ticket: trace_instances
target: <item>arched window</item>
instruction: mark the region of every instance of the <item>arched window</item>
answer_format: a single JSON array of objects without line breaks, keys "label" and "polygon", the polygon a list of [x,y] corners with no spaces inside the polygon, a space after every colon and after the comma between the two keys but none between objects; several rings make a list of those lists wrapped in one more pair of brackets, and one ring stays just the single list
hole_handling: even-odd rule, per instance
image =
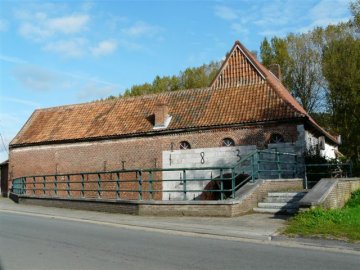
[{"label": "arched window", "polygon": [[269,143],[273,144],[278,143],[284,143],[284,137],[280,134],[276,133],[272,133],[274,134],[271,134],[269,141]]},{"label": "arched window", "polygon": [[227,147],[235,146],[235,143],[233,139],[229,138],[224,138],[222,141],[222,146]]},{"label": "arched window", "polygon": [[190,142],[185,141],[181,141],[179,145],[179,147],[182,151],[183,150],[191,149],[191,147],[189,143]]}]

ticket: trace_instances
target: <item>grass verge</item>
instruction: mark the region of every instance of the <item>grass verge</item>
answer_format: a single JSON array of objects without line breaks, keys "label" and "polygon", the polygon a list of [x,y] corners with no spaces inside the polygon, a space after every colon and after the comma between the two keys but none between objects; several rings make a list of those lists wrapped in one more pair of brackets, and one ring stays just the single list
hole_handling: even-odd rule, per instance
[{"label": "grass verge", "polygon": [[319,208],[297,214],[296,216],[289,220],[289,226],[285,229],[284,234],[291,236],[320,237],[325,238],[347,240],[354,242],[360,241],[360,189],[359,191],[354,192],[346,204],[342,209],[326,210]]}]

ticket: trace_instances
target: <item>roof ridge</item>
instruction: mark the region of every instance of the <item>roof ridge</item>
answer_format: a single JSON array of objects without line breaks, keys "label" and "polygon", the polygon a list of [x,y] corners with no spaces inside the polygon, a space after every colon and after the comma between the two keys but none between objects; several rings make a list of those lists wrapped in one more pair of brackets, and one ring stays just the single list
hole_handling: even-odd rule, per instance
[{"label": "roof ridge", "polygon": [[115,103],[127,100],[146,99],[153,97],[164,95],[169,95],[177,93],[183,93],[191,91],[206,91],[215,90],[210,87],[202,87],[204,88],[199,88],[181,89],[173,91],[162,92],[156,93],[151,93],[143,95],[135,96],[129,96],[116,98],[114,99],[98,100],[86,102],[72,104],[53,106],[54,107],[41,108],[35,110],[37,111],[41,111],[57,109],[66,108],[76,107],[99,103]]}]

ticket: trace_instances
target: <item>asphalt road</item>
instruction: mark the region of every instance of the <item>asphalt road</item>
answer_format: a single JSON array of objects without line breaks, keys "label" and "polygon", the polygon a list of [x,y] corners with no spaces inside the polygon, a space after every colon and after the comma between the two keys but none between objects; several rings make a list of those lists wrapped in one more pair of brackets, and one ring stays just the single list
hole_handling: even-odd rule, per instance
[{"label": "asphalt road", "polygon": [[3,270],[14,269],[145,269],[208,269],[315,269],[319,270],[324,269],[359,269],[360,263],[360,256],[356,254],[338,253],[321,250],[287,247],[227,240],[202,238],[156,232],[134,230],[96,224],[9,213],[0,213],[0,258]]}]

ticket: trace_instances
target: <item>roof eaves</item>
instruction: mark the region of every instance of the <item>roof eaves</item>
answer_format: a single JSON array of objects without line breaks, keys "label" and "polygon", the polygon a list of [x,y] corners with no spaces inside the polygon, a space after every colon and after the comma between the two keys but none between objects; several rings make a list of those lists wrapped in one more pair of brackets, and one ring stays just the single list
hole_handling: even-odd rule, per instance
[{"label": "roof eaves", "polygon": [[308,116],[307,119],[310,124],[321,133],[325,135],[328,139],[337,145],[340,145],[339,141],[333,136],[325,130],[318,124],[315,121],[311,116]]},{"label": "roof eaves", "polygon": [[150,130],[152,131],[141,132],[122,134],[116,134],[112,135],[81,138],[68,139],[56,140],[43,141],[35,142],[15,144],[10,145],[10,149],[31,146],[39,145],[60,144],[81,142],[85,142],[101,140],[107,140],[127,138],[134,137],[144,137],[160,135],[165,135],[175,133],[189,132],[196,131],[221,128],[240,127],[249,126],[263,124],[263,125],[289,121],[290,120],[303,120],[305,117],[298,117],[294,118],[282,118],[271,120],[250,121],[221,125],[218,124],[202,126],[192,126],[184,128],[168,129]]}]

